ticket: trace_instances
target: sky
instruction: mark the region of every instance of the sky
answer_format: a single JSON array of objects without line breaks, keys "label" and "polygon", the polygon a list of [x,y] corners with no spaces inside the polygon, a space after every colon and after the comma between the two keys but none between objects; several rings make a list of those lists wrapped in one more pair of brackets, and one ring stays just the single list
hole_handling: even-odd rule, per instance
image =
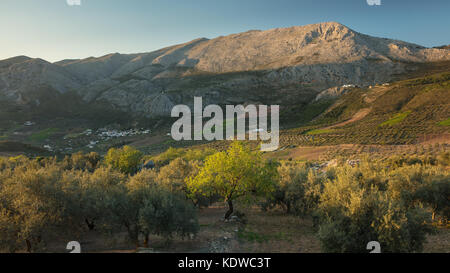
[{"label": "sky", "polygon": [[[202,37],[210,38],[257,29],[262,30],[331,21],[339,22],[359,32],[375,36],[402,40],[415,43],[429,47],[450,44],[450,0],[270,0],[80,0],[82,5],[69,5],[68,2],[75,2],[79,0],[0,0],[0,60],[19,55],[42,58],[51,61],[99,56],[117,52],[122,53],[136,53],[147,52]],[[368,5],[367,1],[381,1],[381,5]]]}]

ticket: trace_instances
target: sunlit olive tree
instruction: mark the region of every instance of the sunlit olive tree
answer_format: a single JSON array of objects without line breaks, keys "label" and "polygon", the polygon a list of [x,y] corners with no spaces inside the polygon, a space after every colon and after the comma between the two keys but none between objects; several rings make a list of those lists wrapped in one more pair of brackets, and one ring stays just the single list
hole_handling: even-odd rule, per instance
[{"label": "sunlit olive tree", "polygon": [[130,146],[123,146],[121,149],[111,148],[105,156],[105,160],[106,164],[123,173],[128,174],[135,174],[139,169],[141,162],[142,164],[143,153],[136,149]]},{"label": "sunlit olive tree", "polygon": [[188,182],[188,187],[193,194],[199,193],[207,196],[220,195],[228,205],[228,210],[225,215],[225,219],[229,219],[233,212],[233,201],[241,197],[246,198],[253,196],[266,195],[274,190],[274,182],[277,176],[276,163],[264,159],[260,151],[252,151],[241,143],[236,141],[232,143],[228,150],[224,152],[219,152],[206,158],[204,165],[200,170],[198,174],[190,178]]}]

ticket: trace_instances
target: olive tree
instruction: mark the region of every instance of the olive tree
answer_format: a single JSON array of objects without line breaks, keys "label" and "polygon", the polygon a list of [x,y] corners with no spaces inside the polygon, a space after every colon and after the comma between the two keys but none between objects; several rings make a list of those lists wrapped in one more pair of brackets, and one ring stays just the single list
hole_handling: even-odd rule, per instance
[{"label": "olive tree", "polygon": [[320,215],[319,237],[325,251],[334,252],[364,252],[368,242],[373,241],[380,242],[383,252],[412,252],[421,251],[425,239],[425,235],[432,230],[428,224],[429,216],[426,211],[418,207],[417,208],[406,206],[403,200],[394,198],[389,192],[373,186],[367,187],[371,180],[361,176],[361,170],[343,167],[337,170],[336,178],[325,183],[318,210]]},{"label": "olive tree", "polygon": [[5,243],[7,247],[12,251],[21,249],[21,246],[25,246],[28,253],[45,245],[46,238],[58,235],[62,235],[73,227],[68,222],[69,215],[65,214],[67,207],[67,199],[60,183],[61,175],[61,169],[54,165],[50,165],[43,168],[37,167],[31,163],[27,166],[21,166],[16,168],[3,177],[0,188],[0,198],[1,202],[0,215],[0,242]]},{"label": "olive tree", "polygon": [[198,227],[196,213],[191,204],[184,196],[173,193],[166,188],[160,185],[157,181],[157,173],[151,170],[144,170],[132,177],[119,188],[110,204],[110,209],[113,214],[112,221],[125,227],[131,240],[138,246],[140,245],[139,237],[143,237],[144,241],[144,246],[148,246],[150,234],[160,235],[170,239],[173,235],[178,235],[183,236],[191,233],[196,234]]},{"label": "olive tree", "polygon": [[207,196],[220,195],[228,205],[228,210],[225,215],[225,219],[229,219],[233,212],[233,201],[241,197],[248,197],[262,195],[266,195],[274,190],[274,181],[277,175],[276,164],[263,158],[260,151],[252,152],[249,148],[242,145],[242,143],[236,141],[232,143],[227,151],[216,153],[206,158],[204,165],[197,174],[189,179],[188,184],[190,191],[194,194],[199,193]]},{"label": "olive tree", "polygon": [[119,171],[125,174],[134,174],[138,171],[143,158],[143,153],[136,149],[130,146],[123,146],[121,149],[111,148],[106,155],[105,160],[106,164]]}]

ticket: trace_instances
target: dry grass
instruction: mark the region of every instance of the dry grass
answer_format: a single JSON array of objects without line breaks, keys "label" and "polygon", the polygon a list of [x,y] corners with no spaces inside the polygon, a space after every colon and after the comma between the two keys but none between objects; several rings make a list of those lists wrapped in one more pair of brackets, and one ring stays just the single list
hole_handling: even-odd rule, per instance
[{"label": "dry grass", "polygon": [[426,245],[425,243],[424,248],[423,252],[426,253],[450,253],[450,229],[448,228],[440,228],[437,233],[437,234],[432,235],[428,235]]},{"label": "dry grass", "polygon": [[320,243],[316,237],[311,219],[303,219],[291,215],[287,215],[279,211],[269,212],[263,212],[257,209],[249,209],[245,211],[248,218],[248,222],[244,229],[238,233],[239,245],[238,252],[267,253],[316,253],[320,252]]},{"label": "dry grass", "polygon": [[[150,252],[163,253],[208,253],[212,242],[218,242],[226,246],[226,252],[239,253],[321,253],[320,243],[311,219],[292,216],[277,210],[265,212],[256,207],[250,208],[237,206],[239,211],[245,213],[247,222],[243,223],[235,222],[226,222],[222,220],[226,207],[221,204],[201,210],[199,214],[200,231],[196,237],[192,239],[187,238],[183,239],[175,237],[168,246],[165,239],[159,236],[150,236]],[[136,247],[128,241],[126,232],[117,233],[112,236],[96,232],[90,232],[79,237],[74,236],[73,240],[80,241],[83,253],[137,253]],[[437,233],[428,236],[423,253],[450,253],[450,229],[441,227]],[[48,246],[47,252],[58,253],[68,252],[65,248],[67,242],[54,242]]]}]

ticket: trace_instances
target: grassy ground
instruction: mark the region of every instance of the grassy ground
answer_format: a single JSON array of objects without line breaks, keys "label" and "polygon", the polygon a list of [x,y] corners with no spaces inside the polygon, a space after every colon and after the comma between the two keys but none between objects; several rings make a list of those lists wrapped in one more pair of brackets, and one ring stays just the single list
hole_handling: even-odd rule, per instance
[{"label": "grassy ground", "polygon": [[386,121],[379,125],[381,126],[392,126],[399,123],[405,119],[411,112],[412,111],[406,111],[406,112],[395,114],[392,118],[387,121]]},{"label": "grassy ground", "polygon": [[444,126],[450,126],[450,118],[447,119],[438,123],[439,125]]},{"label": "grassy ground", "polygon": [[[81,237],[74,236],[73,240],[79,240],[83,252],[92,253],[99,253],[103,252],[112,253],[157,252],[168,253],[203,253],[216,252],[239,253],[321,253],[320,242],[315,235],[316,231],[310,218],[301,218],[286,214],[280,211],[274,211],[264,212],[257,208],[242,207],[238,209],[245,214],[246,223],[236,222],[224,222],[222,218],[226,210],[225,206],[219,204],[199,211],[200,233],[194,238],[174,238],[169,245],[166,240],[158,236],[151,236],[149,248],[137,248],[128,241],[126,232],[117,233],[112,236],[93,231]],[[436,234],[428,236],[423,253],[450,253],[450,229],[441,227]],[[65,247],[66,242],[55,242],[48,247],[48,252],[66,252]]]},{"label": "grassy ground", "polygon": [[36,133],[32,134],[29,139],[34,142],[41,142],[48,139],[53,135],[58,132],[58,129],[56,128],[49,128],[45,129]]}]

